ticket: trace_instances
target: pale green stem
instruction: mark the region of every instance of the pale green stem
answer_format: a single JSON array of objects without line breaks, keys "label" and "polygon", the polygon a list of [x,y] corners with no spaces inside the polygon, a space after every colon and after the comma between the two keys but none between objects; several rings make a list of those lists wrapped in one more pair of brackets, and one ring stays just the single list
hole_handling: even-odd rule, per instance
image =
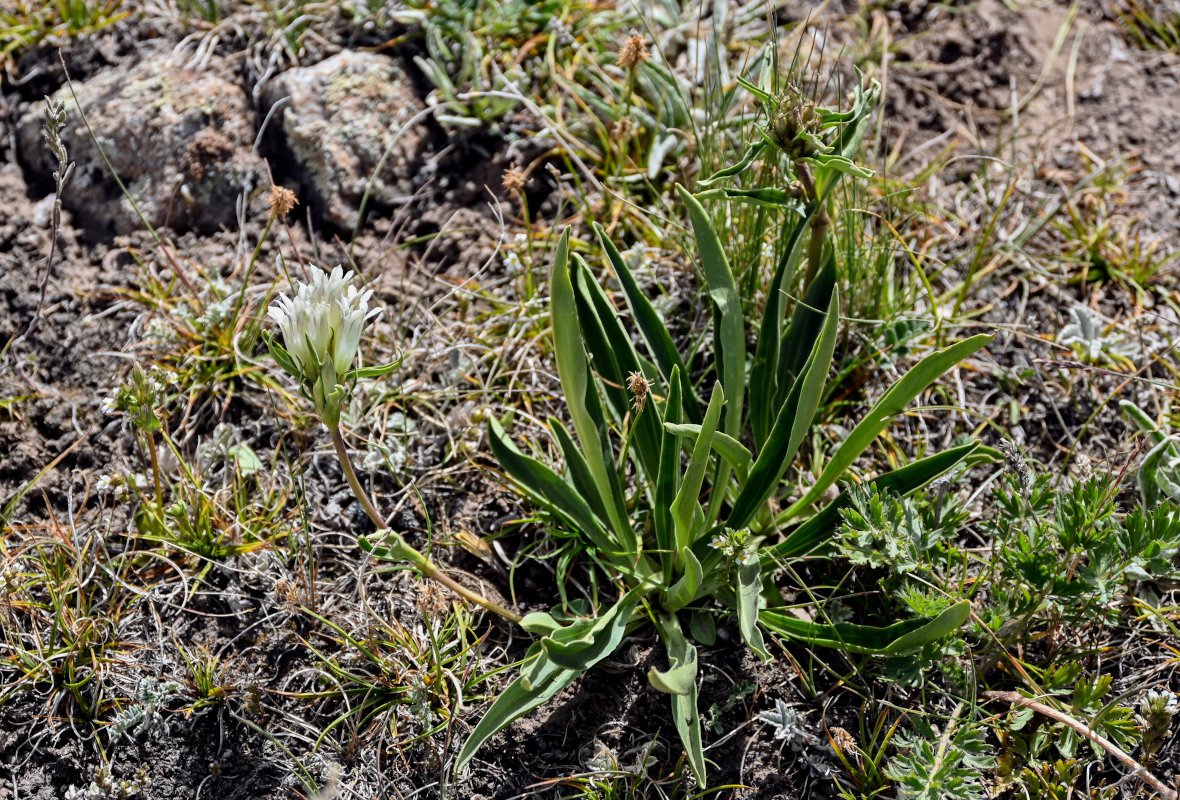
[{"label": "pale green stem", "polygon": [[352,491],[371,520],[385,536],[384,543],[395,557],[410,564],[427,578],[438,582],[465,599],[518,624],[523,617],[462,585],[445,573],[425,556],[405,542],[399,534],[388,530],[384,520],[360,484],[338,426],[329,425],[329,431],[343,471]]}]

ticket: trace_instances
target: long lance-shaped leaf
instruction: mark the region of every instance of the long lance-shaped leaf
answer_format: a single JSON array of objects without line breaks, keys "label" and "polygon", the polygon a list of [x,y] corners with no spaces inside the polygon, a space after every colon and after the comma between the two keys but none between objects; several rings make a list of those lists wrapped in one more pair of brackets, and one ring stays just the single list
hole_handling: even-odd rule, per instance
[{"label": "long lance-shaped leaf", "polygon": [[761,622],[771,631],[809,645],[827,647],[847,652],[871,655],[894,655],[935,643],[949,635],[969,618],[970,602],[965,600],[952,605],[936,617],[906,620],[884,627],[876,627],[847,623],[825,624],[805,622],[787,613],[771,610],[763,610],[760,615]]},{"label": "long lance-shaped leaf", "polygon": [[[655,504],[653,510],[653,522],[657,546],[660,554],[664,586],[672,582],[676,540],[672,509],[672,505],[680,488],[681,470],[681,446],[677,435],[665,430],[661,442],[660,465],[655,492]],[[681,418],[681,370],[673,366],[668,383],[668,393],[664,407],[665,427],[677,424]]]},{"label": "long lance-shaped leaf", "polygon": [[558,372],[575,430],[581,443],[588,467],[605,505],[605,512],[618,543],[619,549],[632,553],[637,552],[636,536],[627,523],[621,489],[611,461],[607,457],[608,441],[600,402],[590,379],[589,367],[580,334],[573,289],[568,268],[570,231],[567,227],[559,241],[553,261],[551,280],[551,315]]},{"label": "long lance-shaped leaf", "polygon": [[[643,293],[621,254],[600,225],[594,222],[593,227],[622,288],[633,317],[643,340],[655,361],[664,382],[670,383],[672,371],[678,368],[681,376],[688,375],[681,355],[677,349],[667,328],[650,302]],[[703,404],[696,396],[690,384],[684,387],[683,399],[685,411],[690,421],[699,422],[703,415]]]},{"label": "long lance-shaped leaf", "polygon": [[775,397],[774,414],[778,412],[797,377],[801,375],[816,341],[827,319],[825,313],[837,283],[837,273],[834,252],[829,248],[825,248],[824,260],[821,268],[795,308],[789,325],[782,333],[776,367],[777,393]]},{"label": "long lance-shaped leaf", "polygon": [[[637,373],[651,380],[658,386],[663,383],[656,374],[644,373],[644,365],[633,345],[630,337],[622,325],[614,308],[598,283],[594,281],[589,269],[581,258],[575,256],[579,285],[585,296],[593,305],[596,323],[604,336],[609,352],[600,354],[598,350],[591,350],[595,365],[613,360],[618,372],[619,387],[627,386],[631,375]],[[657,477],[661,434],[656,413],[652,405],[645,402],[641,407],[635,408],[629,393],[624,390],[620,421],[631,413],[632,445],[630,451],[650,484]]]},{"label": "long lance-shaped leaf", "polygon": [[617,543],[613,542],[599,522],[587,500],[559,475],[547,466],[520,452],[506,435],[498,421],[491,418],[488,427],[490,449],[500,465],[531,501],[561,518],[583,537],[583,541],[601,551],[604,557],[619,555]]},{"label": "long lance-shaped leaf", "polygon": [[573,487],[587,503],[596,516],[605,526],[609,525],[609,519],[604,516],[605,502],[598,494],[598,490],[585,458],[562,421],[549,417],[547,423],[557,442],[560,450]]},{"label": "long lance-shaped leaf", "polygon": [[750,374],[749,413],[756,445],[761,450],[769,433],[777,408],[773,403],[778,391],[777,367],[779,358],[780,333],[783,329],[785,295],[793,281],[802,253],[799,246],[804,232],[810,229],[811,208],[795,223],[767,291],[767,300]]},{"label": "long lance-shaped leaf", "polygon": [[[728,402],[723,417],[722,430],[735,439],[740,438],[743,415],[746,358],[743,313],[734,277],[718,236],[707,213],[696,197],[683,187],[678,185],[679,192],[688,209],[701,260],[701,264],[713,310],[714,341],[717,358],[717,373]],[[720,480],[717,485],[723,485],[726,481]]]},{"label": "long lance-shaped leaf", "polygon": [[661,674],[653,668],[649,675],[653,685],[665,691],[676,690],[671,696],[675,724],[692,770],[701,788],[707,786],[707,779],[699,712],[697,708],[698,691],[695,679],[697,656],[695,646],[685,638],[676,615],[662,614],[657,619],[657,628],[666,648],[671,667],[669,671]]},{"label": "long lance-shaped leaf", "polygon": [[923,359],[890,388],[866,415],[864,419],[851,431],[810,489],[781,515],[783,519],[789,519],[808,507],[826,491],[864,451],[887,426],[894,416],[900,413],[911,401],[948,370],[992,341],[995,334],[979,334],[930,354]]},{"label": "long lance-shaped leaf", "polygon": [[[784,560],[806,555],[827,543],[840,523],[840,510],[851,506],[851,493],[845,491],[823,509],[800,525],[781,542],[771,547],[763,548],[761,552],[763,563],[772,569],[774,560]],[[973,442],[924,458],[879,476],[865,484],[868,490],[888,491],[902,495],[907,495],[941,476],[980,447],[979,442]]]},{"label": "long lance-shaped leaf", "polygon": [[[641,596],[639,590],[632,590],[592,625],[589,633],[584,632],[580,626],[572,632],[580,638],[591,640],[580,651],[580,659],[576,662],[579,668],[568,669],[555,662],[547,655],[541,642],[536,643],[529,649],[529,656],[535,659],[522,668],[522,674],[502,692],[473,730],[461,749],[456,764],[456,772],[462,770],[483,744],[494,735],[545,702],[571,683],[586,670],[613,652],[622,640],[631,616],[637,606]],[[547,638],[559,644],[569,645],[560,629]]]},{"label": "long lance-shaped leaf", "polygon": [[618,363],[618,354],[609,339],[592,294],[597,287],[589,277],[583,260],[575,254],[572,258],[569,271],[583,347],[589,358],[591,372],[600,375],[602,393],[617,423],[621,424],[629,409],[629,403],[625,386],[625,368]]},{"label": "long lance-shaped leaf", "polygon": [[728,524],[735,528],[745,527],[771,496],[811,426],[819,406],[834,352],[839,318],[839,292],[834,289],[827,314],[827,319],[815,343],[807,363],[779,412],[766,444],[759,454],[746,483],[735,500]]},{"label": "long lance-shaped leaf", "polygon": [[677,558],[693,544],[694,520],[699,515],[704,516],[700,508],[699,497],[704,477],[710,460],[713,434],[716,429],[725,399],[724,391],[718,381],[714,386],[700,434],[695,442],[689,464],[672,508]]}]

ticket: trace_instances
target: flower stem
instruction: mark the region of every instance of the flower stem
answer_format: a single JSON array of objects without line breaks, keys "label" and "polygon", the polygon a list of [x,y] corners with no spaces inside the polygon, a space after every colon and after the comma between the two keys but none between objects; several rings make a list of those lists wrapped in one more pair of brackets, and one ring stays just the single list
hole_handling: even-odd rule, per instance
[{"label": "flower stem", "polygon": [[420,552],[406,543],[400,535],[388,530],[383,518],[362,487],[354,469],[338,425],[329,425],[330,435],[347,481],[354,494],[369,517],[377,527],[378,531],[385,533],[385,544],[392,558],[408,562],[426,577],[439,583],[471,602],[516,623],[521,622],[521,616],[457,582]]}]

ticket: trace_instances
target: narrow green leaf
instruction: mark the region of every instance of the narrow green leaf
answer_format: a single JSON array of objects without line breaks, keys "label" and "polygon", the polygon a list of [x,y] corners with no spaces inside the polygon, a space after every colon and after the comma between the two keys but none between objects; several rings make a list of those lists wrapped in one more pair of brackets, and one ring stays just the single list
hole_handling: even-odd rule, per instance
[{"label": "narrow green leaf", "polygon": [[[754,458],[747,448],[738,441],[721,432],[714,432],[712,439],[712,448],[726,460],[738,475],[739,483],[745,482]],[[696,439],[700,435],[701,425],[695,424],[677,424],[665,423],[665,430],[674,435],[680,437]]]},{"label": "narrow green leaf", "polygon": [[728,403],[723,416],[722,430],[735,439],[740,438],[745,387],[746,361],[744,324],[742,308],[734,278],[719,238],[706,211],[692,194],[682,186],[677,185],[679,192],[688,209],[701,259],[701,264],[713,310],[714,339],[718,365],[717,370]]},{"label": "narrow green leaf", "polygon": [[777,417],[766,444],[751,470],[749,479],[739,493],[729,518],[728,526],[736,528],[744,527],[751,521],[774,491],[811,426],[821,401],[835,347],[839,316],[839,292],[833,290],[826,321],[815,343],[807,363]]},{"label": "narrow green leaf", "polygon": [[382,365],[378,365],[367,367],[363,367],[349,371],[345,377],[346,381],[363,378],[369,378],[382,377],[392,373],[400,367],[405,357],[399,354],[399,357],[392,362]]},{"label": "narrow green leaf", "polygon": [[[699,188],[707,188],[725,179],[738,176],[753,164],[766,147],[765,142],[759,142],[750,146],[740,161],[728,167],[723,168],[715,172],[709,177],[698,182]],[[753,91],[761,91],[756,89]]]},{"label": "narrow green leaf", "polygon": [[[592,366],[612,362],[617,370],[617,380],[620,387],[627,386],[631,373],[644,374],[644,366],[632,343],[631,338],[619,320],[618,314],[582,259],[575,256],[579,286],[584,295],[593,305],[594,321],[605,338],[607,353],[590,350],[594,357]],[[632,395],[623,388],[622,393],[622,408],[617,410],[620,422],[630,413],[631,419],[632,453],[649,481],[654,481],[658,472],[659,452],[661,435],[656,413],[649,411],[648,403],[639,411],[635,411]],[[657,375],[644,375],[657,386],[663,382]]]},{"label": "narrow green leaf", "polygon": [[777,108],[779,103],[777,99],[764,90],[753,84],[741,76],[737,76],[736,80],[742,87],[752,94],[762,102],[772,108]]},{"label": "narrow green leaf", "polygon": [[920,648],[944,639],[964,624],[970,616],[971,603],[967,600],[962,600],[946,609],[927,624],[892,641],[886,649],[886,654],[896,654]]},{"label": "narrow green leaf", "polygon": [[[672,581],[676,542],[672,506],[680,487],[681,471],[681,445],[677,436],[665,430],[661,442],[660,466],[654,494],[653,522],[657,548],[660,552],[664,586]],[[664,404],[664,414],[665,426],[677,424],[681,418],[681,372],[679,367],[672,367],[668,384],[668,395]]]},{"label": "narrow green leaf", "polygon": [[888,425],[894,416],[901,412],[911,401],[948,370],[992,341],[995,334],[979,334],[926,356],[890,388],[849,434],[830,461],[825,466],[819,478],[806,493],[782,515],[786,520],[808,507],[828,489],[865,450]]},{"label": "narrow green leaf", "polygon": [[737,614],[740,628],[743,638],[752,651],[764,662],[772,661],[772,657],[766,648],[761,632],[758,627],[759,602],[762,588],[760,565],[758,560],[754,559],[751,563],[743,565],[738,571],[737,580]]},{"label": "narrow green leaf", "polygon": [[697,673],[696,648],[686,649],[688,659],[682,663],[678,658],[669,655],[670,666],[668,670],[663,671],[657,670],[654,666],[650,669],[648,675],[650,683],[658,690],[665,693],[678,696],[688,695],[695,687],[695,682]]},{"label": "narrow green leaf", "polygon": [[775,633],[815,646],[821,646],[848,652],[872,655],[890,655],[936,642],[950,634],[969,617],[970,601],[962,601],[949,608],[933,620],[928,618],[904,620],[885,627],[866,626],[849,623],[823,624],[806,622],[787,613],[764,609],[759,616],[762,624]]},{"label": "narrow green leaf", "polygon": [[783,329],[785,296],[794,280],[794,276],[802,255],[800,245],[804,232],[810,230],[811,208],[793,226],[773,277],[767,289],[767,299],[749,380],[749,415],[756,445],[760,449],[764,446],[778,408],[774,401],[778,393],[778,369],[780,344],[780,333]]},{"label": "narrow green leaf", "polygon": [[828,308],[837,284],[837,273],[834,255],[830,249],[826,249],[822,266],[795,307],[789,325],[782,331],[778,356],[776,381],[777,387],[771,419],[778,414],[794,383],[801,374],[828,318],[825,312]]},{"label": "narrow green leaf", "polygon": [[574,489],[587,503],[596,516],[604,525],[610,522],[604,517],[605,501],[599,494],[585,457],[577,446],[568,430],[560,420],[550,417],[547,423],[557,442]]},{"label": "narrow green leaf", "polygon": [[[808,554],[827,543],[840,523],[840,511],[851,505],[851,495],[846,490],[822,510],[797,527],[782,542],[761,550],[763,563],[772,569],[774,560],[784,560]],[[980,447],[979,442],[972,442],[925,458],[879,476],[865,484],[868,490],[888,491],[901,495],[906,495],[924,486],[949,470]]]},{"label": "narrow green leaf", "polygon": [[588,467],[605,505],[605,512],[620,549],[629,553],[637,552],[637,539],[626,520],[622,495],[612,461],[607,458],[609,443],[606,437],[601,405],[590,379],[589,367],[581,338],[573,289],[568,264],[570,230],[565,228],[555,251],[551,277],[551,315],[558,372],[575,430],[581,443]]},{"label": "narrow green leaf", "polygon": [[695,641],[706,646],[713,646],[716,641],[716,622],[713,614],[707,611],[692,611],[690,619],[690,633]]},{"label": "narrow green leaf", "polygon": [[617,554],[618,548],[599,523],[586,500],[548,466],[520,452],[506,435],[498,421],[491,418],[488,427],[490,449],[500,465],[519,488],[532,502],[565,520],[572,530],[580,534],[586,542],[598,549],[607,557]]},{"label": "narrow green leaf", "polygon": [[[601,226],[593,222],[593,227],[624,292],[627,302],[643,340],[654,359],[664,383],[670,383],[673,370],[678,369],[682,376],[687,374],[682,358],[674,344],[670,333],[650,302],[643,293],[622,256]],[[684,396],[685,409],[691,420],[699,422],[702,417],[702,404],[692,391],[690,384]]]},{"label": "narrow green leaf", "polygon": [[701,431],[694,446],[687,469],[672,508],[677,558],[693,544],[693,519],[700,510],[699,497],[712,448],[712,438],[725,401],[724,392],[719,381],[714,386]]}]

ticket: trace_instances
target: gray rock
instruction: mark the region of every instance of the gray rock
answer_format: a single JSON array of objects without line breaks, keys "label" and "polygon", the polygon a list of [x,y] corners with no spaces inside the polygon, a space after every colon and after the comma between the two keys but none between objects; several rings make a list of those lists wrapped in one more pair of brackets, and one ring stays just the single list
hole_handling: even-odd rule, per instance
[{"label": "gray rock", "polygon": [[414,172],[427,133],[421,122],[406,125],[424,106],[411,89],[409,80],[395,61],[381,54],[345,51],[310,67],[287,70],[268,83],[263,91],[264,111],[283,101],[270,126],[280,127],[281,149],[293,160],[294,175],[310,193],[313,207],[328,223],[347,230],[353,228],[366,187],[372,182],[367,208],[388,207],[414,190]]},{"label": "gray rock", "polygon": [[[187,69],[164,52],[144,59],[132,69],[110,68],[73,87],[96,139],[137,206],[152,226],[204,232],[235,226],[236,196],[263,183],[265,174],[261,160],[252,154],[254,134],[253,116],[245,90],[220,75],[232,74],[232,69],[215,62],[205,71]],[[125,233],[143,225],[111,175],[81,119],[67,85],[52,97],[65,105],[69,117],[62,137],[76,168],[62,203],[75,213],[75,221],[95,233]],[[42,139],[43,102],[29,105],[18,122],[17,135],[23,163],[48,179],[58,165]]]}]

